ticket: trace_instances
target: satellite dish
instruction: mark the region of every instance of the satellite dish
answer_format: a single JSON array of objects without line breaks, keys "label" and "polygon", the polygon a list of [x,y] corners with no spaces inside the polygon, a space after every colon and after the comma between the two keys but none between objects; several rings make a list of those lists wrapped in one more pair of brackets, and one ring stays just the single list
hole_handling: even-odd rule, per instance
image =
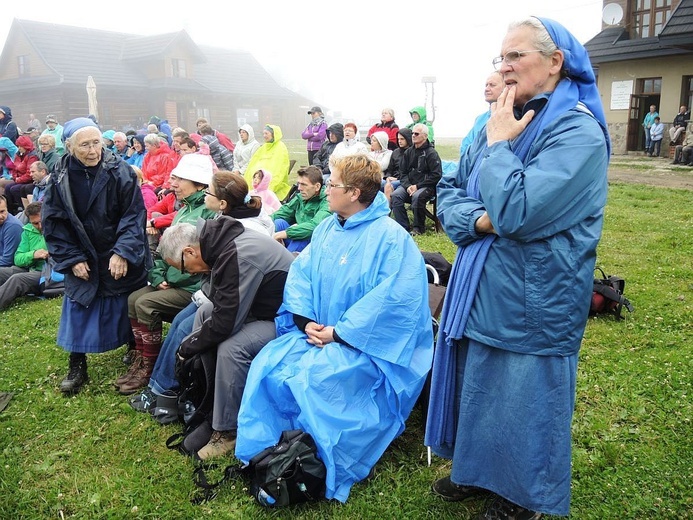
[{"label": "satellite dish", "polygon": [[623,17],[623,10],[620,4],[614,3],[610,3],[605,5],[602,12],[602,18],[603,22],[607,25],[618,25],[621,21]]}]

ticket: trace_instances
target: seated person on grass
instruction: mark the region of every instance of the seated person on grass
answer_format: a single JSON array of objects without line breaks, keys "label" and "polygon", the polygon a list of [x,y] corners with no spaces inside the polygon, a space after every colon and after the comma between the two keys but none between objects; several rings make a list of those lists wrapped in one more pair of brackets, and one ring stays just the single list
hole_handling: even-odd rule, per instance
[{"label": "seated person on grass", "polygon": [[[213,432],[208,444],[196,453],[201,460],[233,452],[235,444],[238,410],[251,361],[266,344],[276,337],[274,319],[281,304],[284,286],[289,268],[294,258],[290,253],[267,235],[245,227],[239,220],[225,216],[194,225],[185,223],[172,226],[163,235],[160,244],[160,254],[168,262],[183,272],[202,274],[209,273],[209,297],[214,305],[202,305],[200,309],[206,311],[198,328],[184,339],[177,350],[177,356],[183,359],[215,349],[217,354],[214,401],[212,420]],[[144,394],[131,401],[132,406],[139,411],[145,411],[152,396]]]},{"label": "seated person on grass", "polygon": [[275,223],[275,230],[274,239],[284,243],[290,252],[300,252],[309,244],[314,230],[319,223],[330,215],[326,194],[323,184],[322,170],[315,166],[310,166],[299,169],[297,184],[299,193],[271,215]]},{"label": "seated person on grass", "polygon": [[422,389],[432,361],[433,341],[426,274],[423,258],[413,239],[389,217],[389,206],[380,188],[382,176],[379,164],[362,153],[341,158],[332,163],[332,172],[327,191],[330,209],[336,213],[317,225],[310,246],[293,261],[285,284],[283,303],[276,321],[277,331],[283,333],[260,351],[251,364],[238,417],[236,456],[246,462],[266,448],[275,444],[283,430],[302,429],[313,436],[327,471],[327,498],[345,502],[353,484],[366,478],[392,441],[404,431],[406,421]]},{"label": "seated person on grass", "polygon": [[[8,271],[4,268],[9,268],[11,270],[14,266],[14,256],[20,242],[23,228],[22,224],[18,218],[8,212],[7,201],[3,195],[0,195],[0,276],[3,276],[3,272]],[[0,284],[5,280],[0,279]],[[7,277],[13,273],[10,271]]]},{"label": "seated person on grass", "polygon": [[42,268],[49,255],[42,232],[41,213],[41,202],[34,202],[29,204],[25,210],[29,223],[24,226],[21,235],[21,241],[15,253],[13,273],[8,277],[2,277],[0,283],[0,309],[5,309],[15,298],[31,293],[38,293]]}]

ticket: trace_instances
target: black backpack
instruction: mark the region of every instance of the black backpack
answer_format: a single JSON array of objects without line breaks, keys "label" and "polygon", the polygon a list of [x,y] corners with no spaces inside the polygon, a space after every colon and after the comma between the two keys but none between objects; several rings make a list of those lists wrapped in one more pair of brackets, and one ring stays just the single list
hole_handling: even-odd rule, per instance
[{"label": "black backpack", "polygon": [[[175,374],[181,389],[176,401],[178,418],[184,425],[184,430],[169,437],[166,442],[166,446],[170,449],[175,449],[185,455],[193,455],[209,441],[212,433],[211,421],[214,401],[214,388],[216,365],[216,347],[181,361],[177,359],[176,363]],[[160,415],[162,424],[166,424],[167,418],[172,412],[157,414],[158,405],[154,410],[153,416],[157,420]]]},{"label": "black backpack", "polygon": [[601,268],[598,267],[594,269],[602,275],[593,279],[593,293],[590,308],[590,314],[593,315],[605,313],[613,314],[617,320],[626,318],[621,314],[624,307],[630,312],[635,311],[629,300],[624,296],[625,282],[623,278],[613,275],[607,276]]},{"label": "black backpack", "polygon": [[218,487],[234,476],[239,476],[250,482],[249,491],[259,504],[266,507],[280,507],[324,499],[326,486],[326,468],[323,462],[319,459],[315,442],[311,435],[301,430],[289,430],[282,432],[278,443],[264,450],[251,459],[246,466],[228,466],[224,472],[224,476],[220,481],[210,484],[207,480],[205,471],[218,467],[213,464],[200,466],[194,470],[193,478],[196,485],[203,490],[202,494],[193,499],[193,503],[201,503],[212,499],[216,496]]},{"label": "black backpack", "polygon": [[[438,274],[439,279],[438,284],[442,286],[446,287],[448,283],[452,268],[452,264],[439,252],[421,252],[426,265],[430,265],[435,269]],[[431,273],[428,273],[428,282],[433,283],[434,281]]]}]

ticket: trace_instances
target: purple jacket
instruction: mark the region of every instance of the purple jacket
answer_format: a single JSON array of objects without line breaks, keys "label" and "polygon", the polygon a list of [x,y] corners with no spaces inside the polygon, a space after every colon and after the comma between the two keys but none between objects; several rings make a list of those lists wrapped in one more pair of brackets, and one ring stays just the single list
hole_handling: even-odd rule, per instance
[{"label": "purple jacket", "polygon": [[323,117],[318,118],[318,119],[311,121],[302,133],[302,138],[307,140],[307,151],[318,151],[326,138],[327,125]]}]

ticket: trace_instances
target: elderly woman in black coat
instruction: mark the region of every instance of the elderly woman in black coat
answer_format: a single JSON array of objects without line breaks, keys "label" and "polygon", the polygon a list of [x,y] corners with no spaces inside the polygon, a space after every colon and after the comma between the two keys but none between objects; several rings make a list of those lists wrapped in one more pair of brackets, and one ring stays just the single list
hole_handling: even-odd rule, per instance
[{"label": "elderly woman in black coat", "polygon": [[145,232],[146,211],[134,171],[118,157],[103,147],[101,133],[93,121],[87,118],[78,118],[65,123],[63,136],[68,153],[63,157],[51,179],[44,200],[42,220],[49,253],[56,263],[56,270],[65,274],[65,293],[57,341],[69,354],[69,372],[59,387],[64,394],[75,394],[88,379],[86,354],[103,352],[119,347],[133,338],[127,312],[127,298],[130,293],[146,284],[147,269],[152,265]]}]

